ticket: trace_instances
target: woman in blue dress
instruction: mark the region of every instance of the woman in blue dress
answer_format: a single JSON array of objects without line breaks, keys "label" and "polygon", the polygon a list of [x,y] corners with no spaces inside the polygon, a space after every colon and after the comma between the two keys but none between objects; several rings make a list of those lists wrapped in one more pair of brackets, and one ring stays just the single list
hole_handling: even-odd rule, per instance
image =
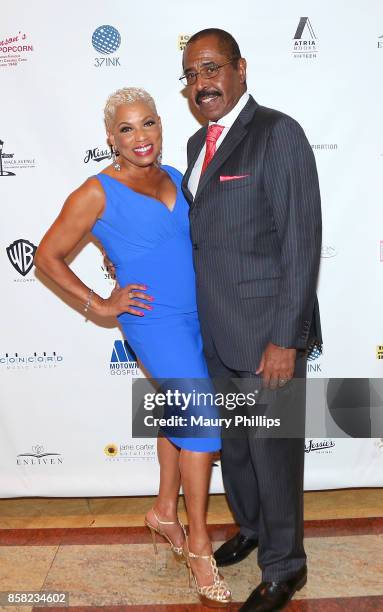
[{"label": "woman in blue dress", "polygon": [[[35,257],[35,265],[81,303],[85,311],[108,317],[117,316],[122,326],[126,339],[151,377],[157,379],[182,379],[185,386],[190,379],[209,379],[204,357],[196,304],[195,283],[188,219],[188,207],[181,190],[181,174],[171,166],[159,166],[162,143],[162,127],[153,99],[145,90],[125,87],[110,96],[105,107],[105,123],[114,158],[113,163],[96,176],[89,179],[68,197],[58,217],[42,240]],[[220,449],[219,429],[213,429],[204,437],[171,435],[166,433],[158,439],[158,454],[160,466],[159,492],[153,508],[146,514],[145,521],[152,534],[155,546],[155,531],[166,538],[176,556],[184,558],[194,579],[199,598],[207,605],[227,607],[231,599],[230,591],[217,570],[206,526],[206,511],[213,452]],[[89,231],[101,242],[109,259],[114,263],[118,284],[108,299],[104,299],[84,284],[64,261]],[[177,503],[181,484],[185,497],[189,528],[188,539],[177,515]],[[214,404],[202,407],[191,406],[190,410],[210,418],[217,416]]]}]

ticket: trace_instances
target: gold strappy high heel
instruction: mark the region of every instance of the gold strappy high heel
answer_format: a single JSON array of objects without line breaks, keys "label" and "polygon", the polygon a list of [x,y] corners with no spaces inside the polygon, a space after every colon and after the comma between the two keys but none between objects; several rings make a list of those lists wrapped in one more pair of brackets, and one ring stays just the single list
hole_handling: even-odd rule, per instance
[{"label": "gold strappy high heel", "polygon": [[151,509],[158,524],[155,526],[150,523],[146,517],[145,520],[145,524],[149,529],[151,533],[154,551],[157,556],[158,552],[155,533],[157,533],[163,537],[169,542],[171,550],[175,555],[177,559],[183,561],[184,559],[183,547],[178,547],[174,545],[170,538],[160,527],[160,525],[174,525],[178,522],[181,527],[183,532],[186,540],[186,531],[184,526],[182,522],[178,519],[178,521],[164,521],[160,520],[154,510],[155,509]]},{"label": "gold strappy high heel", "polygon": [[[200,600],[203,605],[213,608],[226,607],[232,602],[231,593],[225,580],[220,577],[214,556],[212,555],[198,555],[191,552],[187,548],[184,552],[186,562],[189,572],[189,588],[191,585],[191,580],[193,576],[196,589]],[[213,584],[199,587],[196,576],[193,571],[190,564],[189,558],[199,558],[209,561],[213,575]]]}]

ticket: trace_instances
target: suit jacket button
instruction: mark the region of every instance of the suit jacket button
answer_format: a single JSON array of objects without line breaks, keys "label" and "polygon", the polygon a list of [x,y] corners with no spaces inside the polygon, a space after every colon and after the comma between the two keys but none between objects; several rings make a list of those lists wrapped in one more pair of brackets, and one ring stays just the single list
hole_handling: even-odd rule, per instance
[{"label": "suit jacket button", "polygon": [[193,243],[193,248],[194,250],[198,250],[199,247],[197,243]]}]

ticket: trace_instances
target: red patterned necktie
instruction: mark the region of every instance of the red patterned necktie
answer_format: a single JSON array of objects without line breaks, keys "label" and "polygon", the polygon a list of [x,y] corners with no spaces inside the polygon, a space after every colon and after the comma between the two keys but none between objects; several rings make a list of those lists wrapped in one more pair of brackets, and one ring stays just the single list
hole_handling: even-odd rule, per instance
[{"label": "red patterned necktie", "polygon": [[217,141],[225,127],[217,124],[213,124],[208,127],[206,139],[206,150],[202,168],[201,175],[204,173],[207,167],[214,155],[216,151],[216,145]]}]

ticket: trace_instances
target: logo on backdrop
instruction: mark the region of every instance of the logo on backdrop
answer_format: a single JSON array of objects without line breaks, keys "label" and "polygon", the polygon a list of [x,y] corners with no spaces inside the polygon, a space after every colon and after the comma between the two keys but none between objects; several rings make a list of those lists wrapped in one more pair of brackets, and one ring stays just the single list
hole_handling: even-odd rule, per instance
[{"label": "logo on backdrop", "polygon": [[315,151],[322,151],[327,150],[325,151],[331,150],[333,151],[338,149],[338,144],[334,143],[325,143],[321,144],[311,144],[312,149]]},{"label": "logo on backdrop", "polygon": [[34,352],[32,353],[23,353],[21,354],[17,352],[13,353],[0,353],[0,369],[14,370],[41,369],[50,369],[58,367],[63,360],[63,356],[54,351],[49,353],[45,351],[41,353]]},{"label": "logo on backdrop", "polygon": [[[4,153],[3,151],[3,147],[4,143],[1,139],[0,142],[0,176],[15,176],[15,173],[8,171],[3,167],[7,165],[5,160],[7,160],[7,162],[13,158],[14,154],[8,153]],[[3,162],[4,159],[4,164]]]},{"label": "logo on backdrop", "polygon": [[101,149],[97,147],[95,148],[86,150],[84,161],[86,164],[92,161],[96,162],[100,162],[104,160],[112,158],[112,152],[111,148]]},{"label": "logo on backdrop", "polygon": [[382,35],[378,37],[377,45],[378,49],[383,49],[383,35]]},{"label": "logo on backdrop", "polygon": [[15,172],[12,170],[16,169],[35,168],[35,159],[14,159],[15,153],[7,153],[3,152],[4,141],[0,140],[0,177],[9,176],[15,176]]},{"label": "logo on backdrop", "polygon": [[314,340],[309,346],[307,350],[307,373],[322,373],[321,364],[317,361],[322,355],[323,350],[322,346],[318,341]]},{"label": "logo on backdrop", "polygon": [[296,30],[293,41],[293,49],[292,53],[294,58],[302,58],[311,59],[317,57],[318,47],[317,38],[311,23],[308,17],[301,17]]},{"label": "logo on backdrop", "polygon": [[376,358],[379,360],[383,360],[383,345],[377,345],[376,350]]},{"label": "logo on backdrop", "polygon": [[334,246],[328,245],[323,245],[321,249],[321,258],[328,259],[329,259],[333,258],[337,256],[338,252]]},{"label": "logo on backdrop", "polygon": [[[110,25],[102,25],[93,32],[92,39],[92,44],[94,49],[103,56],[109,56],[115,53],[119,49],[121,42],[121,37],[119,31],[114,27]],[[94,65],[95,67],[108,66],[120,66],[120,57],[96,57]]]},{"label": "logo on backdrop", "polygon": [[30,52],[34,52],[33,45],[28,40],[28,36],[20,31],[19,31],[17,35],[10,36],[0,41],[0,67],[8,67],[10,68],[15,67],[21,63],[27,61]]},{"label": "logo on backdrop", "polygon": [[186,34],[180,34],[178,37],[178,49],[181,51],[183,51],[188,41],[191,37],[190,35]]},{"label": "logo on backdrop", "polygon": [[18,239],[8,246],[6,250],[9,261],[17,272],[24,277],[29,273],[32,268],[35,255],[37,248],[33,243],[25,239]]},{"label": "logo on backdrop", "polygon": [[332,450],[335,446],[335,441],[330,439],[326,438],[321,440],[315,440],[311,439],[306,441],[305,448],[305,452],[308,453],[314,452],[317,454],[332,454]]},{"label": "logo on backdrop", "polygon": [[135,376],[139,375],[139,370],[136,357],[126,340],[115,340],[110,361],[110,375],[126,375]]},{"label": "logo on backdrop", "polygon": [[51,452],[45,452],[44,448],[41,444],[37,444],[32,447],[32,452],[21,453],[17,455],[16,461],[18,466],[35,465],[57,465],[63,463],[63,458],[61,453]]},{"label": "logo on backdrop", "polygon": [[380,262],[383,262],[383,240],[380,240]]},{"label": "logo on backdrop", "polygon": [[110,285],[115,285],[116,277],[110,269],[104,265],[102,265],[101,268],[102,271],[104,276],[104,279],[108,280]]},{"label": "logo on backdrop", "polygon": [[118,455],[119,450],[117,445],[113,443],[109,444],[107,444],[104,449],[104,453],[109,457],[114,457]]},{"label": "logo on backdrop", "polygon": [[118,443],[120,444],[113,443],[107,444],[104,448],[104,453],[106,456],[105,460],[109,462],[130,461],[156,461],[156,445],[153,443],[137,443],[131,442],[129,443]]}]

